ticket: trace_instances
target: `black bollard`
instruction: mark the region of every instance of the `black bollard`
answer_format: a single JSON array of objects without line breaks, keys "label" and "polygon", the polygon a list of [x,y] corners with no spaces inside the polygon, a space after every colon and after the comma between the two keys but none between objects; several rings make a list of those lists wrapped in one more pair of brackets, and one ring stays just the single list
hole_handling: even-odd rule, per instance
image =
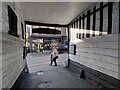
[{"label": "black bollard", "polygon": [[80,71],[80,78],[84,78],[83,79],[85,78],[84,71],[82,68]]}]

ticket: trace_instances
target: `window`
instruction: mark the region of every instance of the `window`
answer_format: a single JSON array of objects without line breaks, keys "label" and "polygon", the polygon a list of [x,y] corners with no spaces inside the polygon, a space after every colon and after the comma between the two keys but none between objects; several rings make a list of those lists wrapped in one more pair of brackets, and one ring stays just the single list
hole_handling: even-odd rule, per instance
[{"label": "window", "polygon": [[8,13],[9,25],[9,29],[8,33],[11,35],[18,37],[20,36],[17,34],[17,17],[15,13],[9,5],[8,6]]}]

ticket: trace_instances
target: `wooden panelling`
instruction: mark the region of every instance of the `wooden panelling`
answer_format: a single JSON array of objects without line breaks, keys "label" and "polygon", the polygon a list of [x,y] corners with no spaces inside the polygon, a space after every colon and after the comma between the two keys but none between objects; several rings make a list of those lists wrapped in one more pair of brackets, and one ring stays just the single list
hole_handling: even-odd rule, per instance
[{"label": "wooden panelling", "polygon": [[0,0],[0,90],[2,89],[2,4]]},{"label": "wooden panelling", "polygon": [[[102,62],[104,63],[98,61],[92,60],[94,59],[89,59],[81,57],[80,59],[74,58],[76,57],[71,57],[72,61],[73,59],[74,61],[84,65],[95,70],[102,72],[113,77],[119,78],[118,77],[118,66],[106,63]],[[101,64],[101,65],[100,66],[100,64]],[[105,66],[106,65],[108,66]]]},{"label": "wooden panelling", "polygon": [[119,68],[120,64],[118,62],[119,58],[118,53],[120,51],[118,47],[118,38],[119,34],[112,34],[110,35],[94,37],[94,38],[83,39],[80,41],[76,43],[76,55],[70,55],[70,59],[75,61],[76,62],[77,62],[93,69],[99,71],[115,78],[120,79],[118,76],[119,74]]},{"label": "wooden panelling", "polygon": [[[78,49],[80,50],[76,52],[80,53],[78,52],[89,53],[100,54],[100,55],[114,57],[118,57],[118,51],[116,50],[111,49],[110,51],[110,49],[106,49],[96,48],[81,48],[83,49]],[[105,50],[105,51],[104,52],[104,50]]]},{"label": "wooden panelling", "polygon": [[117,22],[120,22],[119,19],[120,21],[120,17],[119,12],[120,14],[119,10],[120,12],[119,8],[119,4],[120,3],[116,2],[114,3],[113,4],[113,8],[112,21],[112,33],[119,33],[119,23]]},{"label": "wooden panelling", "polygon": [[12,87],[14,83],[17,79],[22,71],[24,67],[23,54],[23,43],[21,39],[22,35],[22,30],[20,26],[18,26],[18,33],[20,36],[20,38],[18,38],[8,34],[9,29],[8,16],[7,5],[9,4],[13,10],[15,9],[16,11],[15,12],[17,15],[18,21],[18,25],[22,23],[20,22],[24,23],[21,21],[23,21],[21,17],[21,15],[19,15],[20,13],[17,6],[19,4],[13,3],[15,2],[7,3],[8,2],[2,4],[3,10],[2,25],[3,23],[2,27],[3,31],[2,29],[2,62],[1,60],[2,64],[2,70],[1,68],[2,72],[2,88],[10,88]]},{"label": "wooden panelling", "polygon": [[[94,6],[93,8],[89,9],[89,10],[93,9],[91,10],[95,11],[91,13],[90,18],[90,27],[91,31],[87,34],[91,34],[91,37],[87,38],[86,39],[86,34],[81,34],[82,38],[80,39],[75,39],[71,41],[70,39],[70,43],[72,44],[76,44],[76,55],[69,54],[69,56],[71,60],[87,67],[109,76],[118,80],[120,80],[120,57],[119,53],[120,51],[119,47],[120,41],[119,27],[119,3],[117,2],[110,3],[112,2],[107,3],[103,2],[105,3],[99,3],[99,4]],[[90,78],[97,83],[107,84],[106,87],[114,87],[114,86],[109,84],[104,80],[99,81],[95,81],[96,77],[93,80],[94,76],[94,75],[89,74],[90,73],[88,70],[88,75],[93,78]],[[82,17],[81,27],[83,28],[79,30],[81,33],[86,31],[84,26],[86,26],[86,22],[85,17]],[[79,73],[78,67],[80,66],[72,64],[72,65]],[[70,33],[72,39],[73,38],[75,37],[71,35],[76,31],[73,29],[72,30],[73,33]],[[83,16],[85,15],[85,11],[80,15]],[[102,8],[103,6],[105,8]],[[101,8],[99,8],[100,6]],[[97,12],[96,10],[97,8]],[[78,66],[76,67],[74,66]],[[102,36],[99,36],[100,35]],[[92,37],[93,36],[95,37]]]},{"label": "wooden panelling", "polygon": [[[78,45],[76,45],[80,48],[96,48],[107,49],[111,49],[115,50],[118,49],[118,43],[120,43],[120,42],[97,42],[92,44],[90,43],[82,43]],[[103,43],[104,43],[104,44],[103,45]]]},{"label": "wooden panelling", "polygon": [[106,35],[107,34],[108,28],[108,7],[105,7],[103,10],[103,33],[101,34]]},{"label": "wooden panelling", "polygon": [[99,31],[100,23],[100,11],[97,11],[96,14],[96,19],[95,23],[96,21],[95,29],[96,33],[95,31],[95,36],[98,35],[99,35]]},{"label": "wooden panelling", "polygon": [[103,62],[112,64],[117,65],[119,64],[120,65],[118,62],[118,58],[116,57],[103,56],[98,54],[88,53],[81,53],[80,51],[79,56],[80,58],[81,56],[89,59],[93,59],[94,60]]},{"label": "wooden panelling", "polygon": [[70,69],[74,71],[74,73],[80,76],[80,70],[83,69],[84,70],[84,74],[86,79],[90,79],[88,80],[91,81],[96,85],[99,87],[106,88],[116,88],[120,87],[119,84],[120,84],[120,80],[117,79],[108,75],[98,71],[89,67],[75,61],[74,63],[74,60],[70,60],[70,66],[69,64]]},{"label": "wooden panelling", "polygon": [[113,35],[108,35],[100,36],[92,37],[88,39],[89,38],[81,39],[80,42],[84,42],[88,43],[92,42],[90,43],[94,42],[92,43],[101,42],[112,42],[120,40],[118,39],[119,35],[120,34],[111,34]]}]

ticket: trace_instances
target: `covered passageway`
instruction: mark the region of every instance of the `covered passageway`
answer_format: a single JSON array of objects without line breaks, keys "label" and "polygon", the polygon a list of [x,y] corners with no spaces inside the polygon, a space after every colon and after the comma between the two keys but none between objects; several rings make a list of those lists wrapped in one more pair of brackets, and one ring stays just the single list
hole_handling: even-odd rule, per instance
[{"label": "covered passageway", "polygon": [[[0,1],[0,46],[0,59],[1,57],[0,64],[0,89],[5,89],[10,88],[11,90],[31,88],[106,88],[120,88],[120,58],[119,51],[120,51],[119,47],[120,39],[119,41],[120,33],[120,26],[119,28],[120,20],[120,1],[116,0],[109,2],[109,0],[106,0],[106,2],[100,0],[95,2],[91,1],[85,0],[85,2],[75,0],[75,2],[71,1],[64,1],[59,2],[51,0],[49,2],[45,0],[44,2],[37,1],[37,2],[29,0],[22,2],[18,0],[13,0],[9,1],[5,0],[6,1]],[[51,66],[51,52],[53,47],[55,47],[59,50],[64,50],[66,51],[58,54],[57,65],[54,66],[54,61]]]}]

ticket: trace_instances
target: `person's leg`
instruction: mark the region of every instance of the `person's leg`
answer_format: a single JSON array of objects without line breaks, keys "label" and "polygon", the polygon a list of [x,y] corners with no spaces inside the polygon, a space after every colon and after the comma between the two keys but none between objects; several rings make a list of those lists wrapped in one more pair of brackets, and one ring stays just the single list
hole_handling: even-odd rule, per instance
[{"label": "person's leg", "polygon": [[52,55],[52,53],[50,57],[51,62],[50,65],[52,65],[53,60]]},{"label": "person's leg", "polygon": [[53,60],[52,59],[50,65],[52,65]]},{"label": "person's leg", "polygon": [[56,59],[55,57],[53,60],[55,64],[55,66],[57,66]]}]

